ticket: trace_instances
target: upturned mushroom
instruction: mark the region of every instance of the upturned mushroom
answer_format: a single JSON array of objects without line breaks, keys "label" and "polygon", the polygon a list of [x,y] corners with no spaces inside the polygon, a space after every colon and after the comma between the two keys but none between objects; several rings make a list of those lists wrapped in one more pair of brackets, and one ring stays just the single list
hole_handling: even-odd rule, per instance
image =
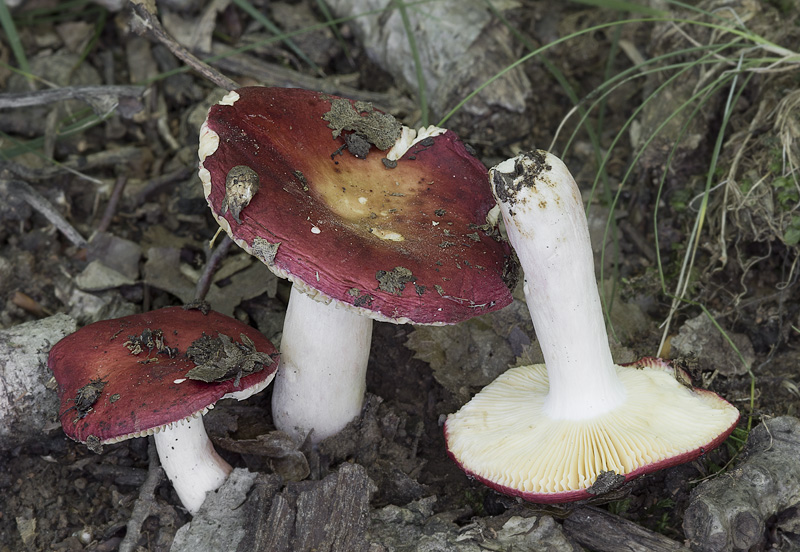
[{"label": "upturned mushroom", "polygon": [[220,399],[229,398],[243,400],[265,388],[272,380],[279,363],[279,356],[270,341],[253,328],[219,313],[170,307],[159,310],[91,324],[64,338],[51,349],[48,364],[56,379],[61,406],[61,423],[66,435],[98,452],[102,445],[153,434],[162,466],[186,509],[193,514],[201,507],[207,493],[222,485],[232,468],[215,450],[205,431],[202,415]]},{"label": "upturned mushroom", "polygon": [[580,192],[564,163],[548,152],[534,151],[503,162],[490,170],[491,184],[502,213],[510,241],[518,255],[524,274],[524,292],[546,363],[510,369],[446,419],[445,434],[449,455],[470,475],[498,491],[536,502],[565,502],[588,498],[645,473],[691,460],[721,444],[735,427],[740,415],[737,409],[714,393],[691,387],[686,375],[666,361],[649,357],[629,365],[616,365],[612,359],[594,273],[589,234]]},{"label": "upturned mushroom", "polygon": [[495,203],[486,184],[487,171],[454,133],[435,127],[413,131],[368,104],[306,90],[251,87],[233,91],[211,108],[200,134],[200,175],[213,216],[238,245],[264,262],[278,275],[293,281],[281,343],[282,363],[273,391],[273,417],[277,428],[301,440],[310,433],[314,443],[336,433],[361,412],[364,393],[373,319],[398,323],[453,324],[509,305],[518,270],[512,251],[497,231]]}]

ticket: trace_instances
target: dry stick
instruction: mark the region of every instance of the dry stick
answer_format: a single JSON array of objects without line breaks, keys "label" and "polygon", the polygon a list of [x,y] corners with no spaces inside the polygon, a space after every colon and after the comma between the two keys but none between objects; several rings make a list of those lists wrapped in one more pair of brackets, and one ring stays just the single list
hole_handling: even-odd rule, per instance
[{"label": "dry stick", "polygon": [[33,208],[48,219],[70,242],[79,247],[85,247],[88,243],[79,232],[54,208],[50,202],[24,181],[16,180],[9,182],[9,188],[17,191],[22,198]]},{"label": "dry stick", "polygon": [[164,187],[173,183],[187,178],[198,171],[196,167],[182,167],[171,172],[161,175],[150,180],[142,190],[135,195],[132,203],[135,208],[144,203],[149,196],[159,191]]},{"label": "dry stick", "polygon": [[160,483],[163,475],[153,438],[151,435],[148,439],[148,474],[140,489],[139,495],[128,522],[126,534],[119,546],[119,552],[133,552],[139,540],[143,523],[150,515],[154,505],[155,490]]},{"label": "dry stick", "polygon": [[0,94],[0,109],[12,109],[49,104],[63,100],[78,99],[88,103],[103,99],[125,97],[139,99],[144,93],[146,87],[138,86],[71,86],[59,88],[21,93]]},{"label": "dry stick", "polygon": [[123,191],[127,182],[127,176],[119,176],[116,181],[112,192],[102,218],[96,229],[97,233],[105,232],[108,228],[114,215]]},{"label": "dry stick", "polygon": [[132,22],[133,29],[136,33],[156,40],[166,46],[175,56],[202,76],[216,85],[226,90],[233,90],[239,87],[236,83],[189,52],[173,38],[167,34],[154,12],[154,5],[145,5],[148,0],[131,0],[131,6],[135,17]]},{"label": "dry stick", "polygon": [[197,283],[194,302],[202,302],[205,298],[210,288],[214,274],[218,265],[225,256],[233,243],[230,237],[226,234],[211,255],[209,256],[201,276]]},{"label": "dry stick", "polygon": [[576,540],[581,545],[600,552],[616,552],[622,550],[634,552],[690,552],[682,544],[663,535],[649,530],[625,519],[595,507],[582,507],[573,511],[564,521],[564,530],[569,538]]},{"label": "dry stick", "polygon": [[33,168],[9,161],[0,161],[0,171],[7,171],[19,178],[28,181],[37,181],[47,180],[65,172],[69,172],[81,178],[89,181],[99,186],[104,183],[100,180],[78,171],[89,171],[95,169],[118,167],[122,165],[141,164],[143,147],[135,146],[124,146],[111,150],[106,150],[84,156],[71,155],[67,160],[57,163],[49,158],[47,162],[56,164],[49,166],[38,168]]},{"label": "dry stick", "polygon": [[307,75],[283,66],[267,62],[246,53],[235,53],[235,49],[215,42],[212,46],[213,59],[211,63],[229,73],[249,77],[257,81],[262,85],[289,88],[302,88],[345,97],[357,97],[362,100],[371,102],[382,109],[395,113],[412,113],[416,107],[412,100],[393,89],[388,92],[368,91],[357,87],[357,79],[347,75],[338,75],[322,78]]}]

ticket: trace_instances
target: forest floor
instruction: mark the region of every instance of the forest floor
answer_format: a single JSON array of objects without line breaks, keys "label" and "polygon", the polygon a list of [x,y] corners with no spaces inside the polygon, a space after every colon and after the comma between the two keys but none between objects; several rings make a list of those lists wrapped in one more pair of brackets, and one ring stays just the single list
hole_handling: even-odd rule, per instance
[{"label": "forest floor", "polygon": [[[526,149],[551,149],[565,160],[585,195],[601,288],[606,295],[617,363],[660,354],[680,362],[699,385],[722,395],[742,412],[739,428],[724,445],[694,461],[636,479],[614,493],[587,503],[541,506],[505,497],[466,477],[446,453],[442,421],[505,369],[541,358],[520,288],[512,306],[456,326],[432,327],[375,323],[364,413],[343,432],[313,448],[288,442],[271,425],[270,389],[241,403],[222,402],[204,418],[215,446],[228,463],[259,475],[248,483],[238,531],[222,523],[214,531],[233,550],[550,550],[609,549],[625,540],[644,550],[711,549],[684,534],[684,514],[700,481],[722,476],[737,465],[748,430],[773,417],[796,415],[800,401],[800,297],[797,286],[800,227],[800,65],[791,52],[800,42],[800,8],[791,2],[701,2],[705,13],[666,5],[667,16],[635,15],[585,5],[521,0],[490,11],[481,1],[476,34],[503,47],[467,51],[446,79],[433,68],[422,72],[450,86],[419,99],[413,55],[398,62],[380,43],[396,9],[327,26],[321,2],[163,0],[157,15],[173,38],[237,84],[308,88],[371,102],[409,126],[435,122],[505,64],[486,72],[493,55],[507,65],[538,47],[553,45],[518,65],[443,123],[472,145],[487,168]],[[22,72],[11,34],[0,34],[0,331],[64,312],[79,325],[190,301],[218,225],[210,214],[196,170],[198,130],[209,108],[226,92],[206,75],[186,70],[158,35],[132,31],[130,7],[83,1],[29,0],[11,11],[30,79]],[[143,522],[128,550],[169,551],[178,530],[192,520],[163,478],[150,498],[139,494],[150,473],[147,438],[105,446],[99,455],[64,436],[54,410],[48,424],[0,454],[0,551],[116,550],[131,530],[132,515]],[[214,308],[245,320],[279,343],[289,287],[234,245],[219,267]],[[786,499],[766,514],[751,550],[799,549]],[[81,85],[97,87],[92,96],[22,108],[22,101],[39,90],[70,90]],[[449,47],[436,42],[460,36],[420,32],[416,37],[422,65]],[[292,45],[273,39],[249,6],[292,35]],[[338,15],[377,9],[368,2],[330,2]],[[414,30],[420,29],[430,2],[406,7]],[[302,516],[318,521],[335,517],[330,534],[317,537]],[[118,268],[112,281],[87,268],[96,259]],[[77,235],[70,239],[42,205],[54,209]],[[286,528],[284,541],[252,540]],[[575,104],[562,84],[569,83],[582,108],[567,118]],[[302,493],[315,498],[320,510],[309,510]],[[138,499],[150,514],[133,513]]]}]

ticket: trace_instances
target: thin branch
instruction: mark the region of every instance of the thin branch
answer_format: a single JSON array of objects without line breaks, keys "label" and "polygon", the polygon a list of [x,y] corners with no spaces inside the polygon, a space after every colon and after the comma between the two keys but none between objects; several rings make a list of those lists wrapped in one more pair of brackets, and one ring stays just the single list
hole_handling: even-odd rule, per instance
[{"label": "thin branch", "polygon": [[18,93],[0,94],[0,109],[13,109],[25,107],[44,105],[70,99],[78,99],[90,104],[110,99],[128,98],[139,99],[143,96],[146,88],[142,86],[70,86],[59,88]]},{"label": "thin branch", "polygon": [[70,242],[79,247],[86,247],[87,241],[53,206],[48,200],[24,181],[16,180],[8,181],[9,190],[18,193],[30,206],[48,219]]},{"label": "thin branch", "polygon": [[116,179],[115,185],[110,197],[102,218],[96,229],[96,233],[101,233],[106,231],[110,225],[123,191],[127,182],[127,176],[121,176]]},{"label": "thin branch", "polygon": [[99,186],[104,185],[103,181],[84,173],[96,169],[113,168],[118,166],[140,164],[144,148],[136,146],[124,146],[101,151],[84,156],[70,156],[67,160],[60,162],[45,157],[35,151],[31,152],[37,155],[45,162],[44,166],[37,168],[33,168],[14,162],[0,160],[0,171],[5,170],[22,180],[37,182],[47,180],[65,172],[68,172]]},{"label": "thin branch", "polygon": [[218,265],[228,252],[233,242],[226,233],[224,237],[220,242],[208,258],[202,274],[197,283],[194,302],[200,302],[204,300],[209,290]]},{"label": "thin branch", "polygon": [[412,113],[415,108],[414,102],[394,89],[384,92],[369,91],[358,87],[357,74],[319,78],[299,72],[278,64],[271,63],[215,41],[212,47],[212,56],[210,63],[228,73],[248,77],[257,81],[262,85],[295,88],[303,88],[340,96],[357,98],[371,102],[377,107],[395,114],[402,113]]},{"label": "thin branch", "polygon": [[187,167],[181,167],[168,173],[156,177],[148,181],[144,188],[135,195],[132,201],[132,205],[136,207],[142,204],[152,195],[158,192],[163,188],[174,183],[185,179],[197,172],[197,168],[192,166]]},{"label": "thin branch", "polygon": [[119,552],[133,552],[140,538],[142,525],[151,514],[154,504],[155,491],[162,479],[163,473],[159,461],[155,444],[152,435],[148,440],[148,474],[140,489],[140,493],[127,524],[127,533],[118,548]]},{"label": "thin branch", "polygon": [[133,13],[132,26],[136,33],[158,41],[168,48],[175,56],[215,85],[226,90],[233,90],[239,87],[236,83],[192,54],[174,39],[168,35],[155,14],[155,4],[146,0],[131,0],[130,2]]}]

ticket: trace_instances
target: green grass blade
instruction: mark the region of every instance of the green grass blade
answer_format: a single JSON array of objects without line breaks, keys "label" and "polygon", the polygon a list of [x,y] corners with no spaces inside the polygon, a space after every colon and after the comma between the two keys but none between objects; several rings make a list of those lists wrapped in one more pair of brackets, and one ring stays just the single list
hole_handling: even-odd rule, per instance
[{"label": "green grass blade", "polygon": [[[4,133],[0,133],[0,137],[14,145],[6,148],[0,149],[0,160],[9,160],[17,156],[29,153],[34,153],[44,145],[44,137],[38,137],[27,142],[21,143]],[[56,139],[61,139],[88,129],[101,123],[109,117],[113,112],[112,111],[102,117],[92,114],[84,117],[60,129],[56,135]],[[50,163],[55,161],[47,159]]]},{"label": "green grass blade", "polygon": [[46,5],[42,7],[34,7],[21,12],[15,16],[18,25],[29,26],[61,22],[71,20],[78,14],[82,17],[93,15],[105,9],[96,4],[90,4],[88,0],[69,0],[50,3],[53,5]]},{"label": "green grass blade", "polygon": [[634,23],[650,23],[663,21],[663,19],[657,18],[634,18],[604,23],[589,27],[559,38],[532,51],[509,64],[484,82],[474,90],[463,98],[458,104],[442,117],[437,126],[444,126],[447,120],[455,114],[467,102],[482,90],[513,69],[553,47],[557,45],[582,35],[592,33],[619,25]]},{"label": "green grass blade", "polygon": [[239,7],[247,13],[285,44],[296,55],[321,76],[325,76],[323,70],[301,50],[291,39],[288,34],[285,33],[249,2],[246,0],[233,0],[233,3]]},{"label": "green grass blade", "polygon": [[624,12],[637,13],[650,16],[661,17],[666,16],[668,12],[652,8],[648,6],[641,5],[634,2],[630,2],[623,0],[571,0],[572,2],[595,7]]},{"label": "green grass blade", "polygon": [[30,67],[15,24],[10,12],[4,1],[0,1],[0,24],[5,32],[10,46],[21,71],[26,74],[30,74]]},{"label": "green grass blade", "polygon": [[410,20],[406,8],[406,3],[402,0],[393,0],[393,3],[397,8],[401,16],[414,62],[418,87],[419,105],[421,113],[421,125],[427,128],[429,119],[428,108],[427,95],[421,61],[414,34],[411,28]]},{"label": "green grass blade", "polygon": [[339,25],[335,23],[334,18],[325,0],[316,0],[316,3],[319,9],[329,26],[337,40],[337,41],[345,56],[349,61],[351,65],[354,65],[353,57],[347,43],[339,29]]}]

